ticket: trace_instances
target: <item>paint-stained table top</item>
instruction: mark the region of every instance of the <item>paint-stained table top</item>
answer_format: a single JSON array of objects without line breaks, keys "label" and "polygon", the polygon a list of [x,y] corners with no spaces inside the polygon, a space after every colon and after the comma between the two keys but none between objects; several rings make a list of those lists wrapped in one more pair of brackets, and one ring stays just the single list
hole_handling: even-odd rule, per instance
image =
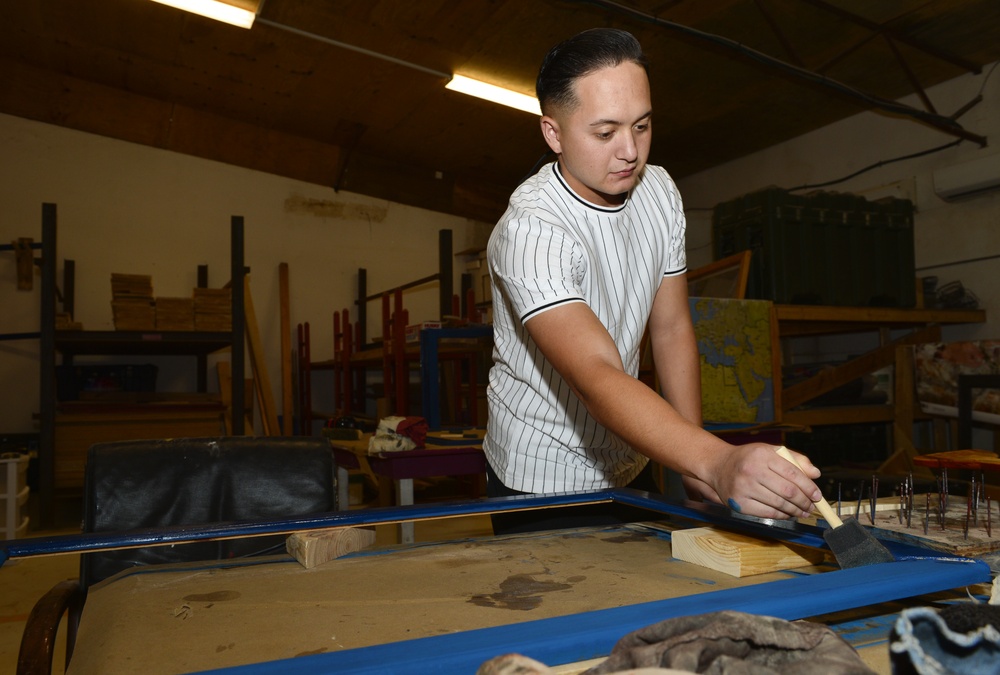
[{"label": "paint-stained table top", "polygon": [[741,580],[673,559],[667,533],[638,525],[491,538],[375,550],[339,559],[309,570],[286,558],[265,564],[250,564],[170,567],[147,572],[121,574],[91,589],[82,619],[72,673],[134,672],[139,662],[146,673],[187,672],[332,651],[587,611],[765,582],[788,574],[768,574]]},{"label": "paint-stained table top", "polygon": [[[506,630],[585,615],[649,605],[654,601],[695,602],[687,613],[707,612],[705,601],[693,597],[717,591],[747,595],[773,602],[777,586],[824,578],[836,567],[824,565],[739,579],[672,558],[668,524],[660,523],[560,531],[370,549],[309,569],[286,557],[197,565],[165,566],[120,574],[92,588],[84,610],[70,671],[73,675],[116,672],[173,673],[237,667],[287,659],[304,664],[313,655],[352,654],[415,639],[461,638],[479,629]],[[877,670],[888,673],[885,625],[870,626],[880,612],[870,612],[851,632],[871,631],[876,648],[868,652]],[[494,656],[511,651],[496,643]],[[825,592],[845,593],[837,583]],[[751,597],[749,611],[758,606]]]}]

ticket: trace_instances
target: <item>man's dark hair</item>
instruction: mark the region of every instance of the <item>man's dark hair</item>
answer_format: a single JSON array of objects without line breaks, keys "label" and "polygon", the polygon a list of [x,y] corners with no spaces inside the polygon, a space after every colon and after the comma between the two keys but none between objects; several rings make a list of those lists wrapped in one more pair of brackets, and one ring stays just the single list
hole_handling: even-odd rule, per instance
[{"label": "man's dark hair", "polygon": [[536,94],[543,112],[549,110],[552,106],[570,108],[577,103],[573,87],[575,80],[602,68],[614,67],[626,62],[632,62],[643,67],[648,72],[648,63],[639,43],[633,35],[625,31],[611,28],[595,28],[583,32],[562,42],[551,49],[542,62],[536,83]]}]

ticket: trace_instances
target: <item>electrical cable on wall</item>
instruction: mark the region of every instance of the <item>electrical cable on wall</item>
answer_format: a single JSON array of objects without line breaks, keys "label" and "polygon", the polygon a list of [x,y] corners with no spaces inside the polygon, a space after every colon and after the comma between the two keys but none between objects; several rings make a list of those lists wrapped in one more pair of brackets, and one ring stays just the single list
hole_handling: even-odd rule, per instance
[{"label": "electrical cable on wall", "polygon": [[[964,139],[958,139],[949,143],[922,151],[886,160],[879,161],[843,177],[822,183],[808,184],[788,188],[788,192],[826,187],[849,180],[868,171],[897,162],[933,154],[959,145]],[[960,112],[955,114],[954,118],[967,111],[982,101],[982,95],[990,78],[1000,63],[996,62],[990,69],[984,77],[976,96],[960,108]]]},{"label": "electrical cable on wall", "polygon": [[886,160],[881,160],[865,167],[845,176],[821,183],[799,185],[794,187],[788,188],[789,192],[826,187],[844,182],[869,171],[894,163],[924,156],[936,153],[957,146],[963,142],[963,139],[958,139],[947,144]]}]

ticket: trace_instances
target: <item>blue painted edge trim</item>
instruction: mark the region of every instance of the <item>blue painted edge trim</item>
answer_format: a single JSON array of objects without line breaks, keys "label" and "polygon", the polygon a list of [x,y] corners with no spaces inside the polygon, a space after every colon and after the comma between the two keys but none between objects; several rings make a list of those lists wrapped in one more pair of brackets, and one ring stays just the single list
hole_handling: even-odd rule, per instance
[{"label": "blue painted edge trim", "polygon": [[[616,489],[542,495],[528,495],[348,511],[331,512],[304,517],[167,527],[121,532],[89,533],[0,541],[0,566],[8,559],[34,556],[185,543],[203,540],[215,540],[292,533],[298,531],[349,526],[368,526],[418,520],[544,508],[554,508],[605,502],[614,502],[646,509],[656,514],[723,526],[730,529],[815,548],[827,548],[820,528],[797,523],[790,527],[777,527],[733,517],[728,509],[711,504],[687,501],[681,502],[643,491],[620,488]],[[926,549],[903,543],[884,540],[884,544],[897,559],[929,555]]]},{"label": "blue painted edge trim", "polygon": [[336,511],[301,517],[185,526],[175,526],[116,532],[87,533],[0,541],[0,559],[69,553],[78,553],[108,549],[177,544],[205,540],[214,540],[290,533],[307,530],[349,526],[367,526],[416,520],[540,508],[547,508],[616,501],[616,491],[597,490],[584,492],[547,495],[530,495],[395,507],[383,507],[352,511]]},{"label": "blue painted edge trim", "polygon": [[785,580],[565,616],[309,656],[208,671],[228,675],[267,675],[285,673],[333,674],[338,673],[393,673],[397,675],[424,675],[434,673],[474,673],[482,663],[500,654],[516,652],[553,666],[606,656],[621,636],[673,617],[729,610],[794,620],[990,581],[990,568],[985,562],[963,559],[911,560],[789,578]]}]

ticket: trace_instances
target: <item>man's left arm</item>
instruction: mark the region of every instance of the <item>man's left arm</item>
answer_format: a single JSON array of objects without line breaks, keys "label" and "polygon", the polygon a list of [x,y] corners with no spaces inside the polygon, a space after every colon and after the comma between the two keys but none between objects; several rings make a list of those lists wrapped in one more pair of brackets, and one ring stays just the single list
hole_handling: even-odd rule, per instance
[{"label": "man's left arm", "polygon": [[662,395],[687,420],[698,426],[702,425],[700,372],[699,355],[689,307],[686,275],[663,278],[654,300],[648,324],[652,351]]}]

